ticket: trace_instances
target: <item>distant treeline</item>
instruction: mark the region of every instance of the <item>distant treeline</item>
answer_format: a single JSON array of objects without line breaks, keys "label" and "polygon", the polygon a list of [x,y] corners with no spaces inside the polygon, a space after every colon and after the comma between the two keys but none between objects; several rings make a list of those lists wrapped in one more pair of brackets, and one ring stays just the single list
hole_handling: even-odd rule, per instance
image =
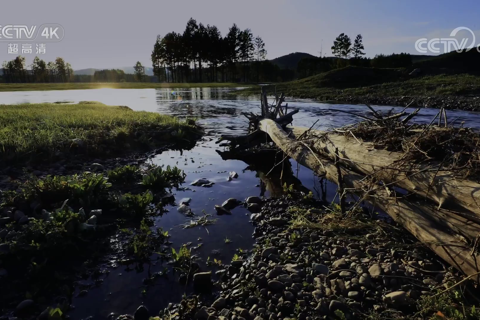
[{"label": "distant treeline", "polygon": [[73,70],[70,64],[65,62],[63,58],[58,58],[53,62],[47,62],[37,57],[35,57],[32,64],[28,70],[26,67],[25,57],[17,56],[16,58],[10,61],[5,61],[2,66],[2,78],[3,82],[12,83],[45,82],[71,82],[74,78]]},{"label": "distant treeline", "polygon": [[353,58],[347,59],[335,57],[302,58],[299,62],[297,68],[297,73],[299,78],[304,78],[332,70],[349,66],[373,67],[376,68],[408,68],[413,66],[411,55],[406,53],[399,53],[401,54],[383,55],[384,54],[377,55],[373,58]]},{"label": "distant treeline", "polygon": [[268,82],[273,81],[278,82],[292,80],[294,76],[294,70],[283,70],[266,59],[267,52],[263,40],[258,36],[254,37],[250,29],[240,30],[235,23],[224,37],[215,25],[204,25],[191,18],[188,22],[182,34],[174,32],[167,33],[164,37],[158,36],[153,48],[151,56],[154,72],[160,81],[171,82]]}]

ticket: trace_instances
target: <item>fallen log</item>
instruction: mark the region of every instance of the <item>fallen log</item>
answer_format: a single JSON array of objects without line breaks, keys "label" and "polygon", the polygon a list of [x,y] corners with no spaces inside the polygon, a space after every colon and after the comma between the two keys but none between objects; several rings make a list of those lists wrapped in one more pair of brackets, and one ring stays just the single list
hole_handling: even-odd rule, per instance
[{"label": "fallen log", "polygon": [[457,217],[456,213],[445,209],[440,209],[430,206],[426,200],[418,201],[413,201],[405,197],[392,196],[392,192],[382,185],[369,183],[364,176],[342,166],[339,174],[335,165],[330,159],[319,158],[305,142],[290,138],[280,125],[270,119],[265,119],[259,122],[259,130],[267,133],[280,149],[299,163],[311,169],[318,174],[336,183],[341,174],[345,187],[359,195],[362,199],[367,200],[387,213],[420,241],[426,245],[442,258],[454,267],[468,275],[473,275],[479,272],[480,255],[477,257],[476,253],[472,255],[472,248],[469,244],[467,239],[461,240],[453,231],[446,228],[437,222],[439,218],[446,219],[447,223],[453,225],[458,229],[464,230],[468,226],[474,232],[480,233],[479,225],[472,226],[469,222],[451,219],[450,217]]},{"label": "fallen log", "polygon": [[[335,151],[338,147],[340,155],[340,160],[342,164],[361,174],[370,175],[383,182],[396,185],[404,189],[435,201],[439,206],[458,210],[459,206],[475,214],[464,213],[465,217],[480,223],[480,184],[469,180],[458,178],[454,172],[439,170],[440,164],[435,166],[405,162],[403,153],[374,149],[372,143],[360,141],[356,138],[351,138],[334,133],[329,133],[314,131],[309,134],[307,143],[311,148],[333,160],[335,156]],[[293,127],[291,131],[293,137],[300,137],[309,129]]]}]

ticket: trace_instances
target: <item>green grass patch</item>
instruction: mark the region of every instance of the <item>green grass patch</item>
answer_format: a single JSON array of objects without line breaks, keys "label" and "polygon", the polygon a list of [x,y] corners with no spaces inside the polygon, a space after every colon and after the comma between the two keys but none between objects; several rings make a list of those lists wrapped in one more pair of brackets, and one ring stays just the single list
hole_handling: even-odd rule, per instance
[{"label": "green grass patch", "polygon": [[134,82],[112,83],[78,82],[80,83],[4,83],[0,84],[0,92],[5,91],[37,91],[60,90],[73,90],[96,89],[108,88],[115,89],[133,89],[166,88],[194,88],[217,87],[242,87],[251,86],[251,85],[235,83],[152,83]]},{"label": "green grass patch", "polygon": [[148,112],[136,112],[126,107],[116,106],[108,106],[94,102],[84,102],[80,104],[36,104],[0,105],[0,161],[21,164],[31,161],[48,161],[81,154],[99,157],[103,157],[123,154],[129,151],[143,151],[166,143],[187,144],[195,140],[199,132],[193,121],[183,122],[174,117]]}]

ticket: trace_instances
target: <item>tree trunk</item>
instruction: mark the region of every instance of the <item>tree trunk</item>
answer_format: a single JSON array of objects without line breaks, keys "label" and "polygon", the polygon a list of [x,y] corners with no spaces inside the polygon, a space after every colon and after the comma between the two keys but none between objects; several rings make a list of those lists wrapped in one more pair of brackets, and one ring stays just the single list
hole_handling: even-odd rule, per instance
[{"label": "tree trunk", "polygon": [[[372,186],[365,183],[365,177],[341,166],[341,174],[344,185],[358,194],[365,199],[386,212],[396,221],[403,226],[419,240],[430,248],[451,265],[468,275],[479,273],[477,268],[480,264],[480,256],[472,255],[472,249],[466,242],[459,240],[458,234],[451,230],[446,230],[445,226],[452,225],[462,231],[470,230],[476,235],[480,230],[479,226],[471,226],[471,221],[457,219],[457,213],[443,209],[438,209],[428,204],[425,200],[419,201],[393,196],[382,186],[376,185]],[[260,121],[259,130],[267,133],[280,149],[299,163],[311,169],[318,174],[332,181],[338,181],[338,173],[337,168],[333,162],[324,158],[319,159],[306,144],[293,139],[273,120],[265,119]],[[444,220],[444,225],[439,224],[437,220]]]}]

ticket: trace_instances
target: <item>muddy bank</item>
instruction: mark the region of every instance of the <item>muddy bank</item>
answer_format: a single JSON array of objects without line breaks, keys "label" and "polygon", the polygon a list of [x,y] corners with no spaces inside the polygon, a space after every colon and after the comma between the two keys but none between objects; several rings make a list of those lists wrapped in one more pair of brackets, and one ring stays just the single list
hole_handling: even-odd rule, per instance
[{"label": "muddy bank", "polygon": [[[358,211],[354,216],[343,218],[335,206],[325,209],[321,203],[307,199],[296,201],[287,196],[279,199],[263,200],[261,204],[262,208],[258,214],[252,214],[251,218],[256,228],[253,234],[256,240],[252,255],[238,257],[230,263],[218,266],[212,272],[196,274],[199,290],[207,290],[208,294],[203,293],[185,298],[180,304],[170,306],[160,313],[160,318],[173,319],[306,319],[331,318],[346,319],[431,317],[437,312],[447,315],[456,312],[451,304],[457,303],[454,290],[439,297],[434,296],[448,284],[452,284],[458,275],[450,269],[435,255],[409,235],[390,222],[377,219],[365,210]],[[478,316],[475,310],[468,307],[468,301],[460,297],[470,315]]]}]

